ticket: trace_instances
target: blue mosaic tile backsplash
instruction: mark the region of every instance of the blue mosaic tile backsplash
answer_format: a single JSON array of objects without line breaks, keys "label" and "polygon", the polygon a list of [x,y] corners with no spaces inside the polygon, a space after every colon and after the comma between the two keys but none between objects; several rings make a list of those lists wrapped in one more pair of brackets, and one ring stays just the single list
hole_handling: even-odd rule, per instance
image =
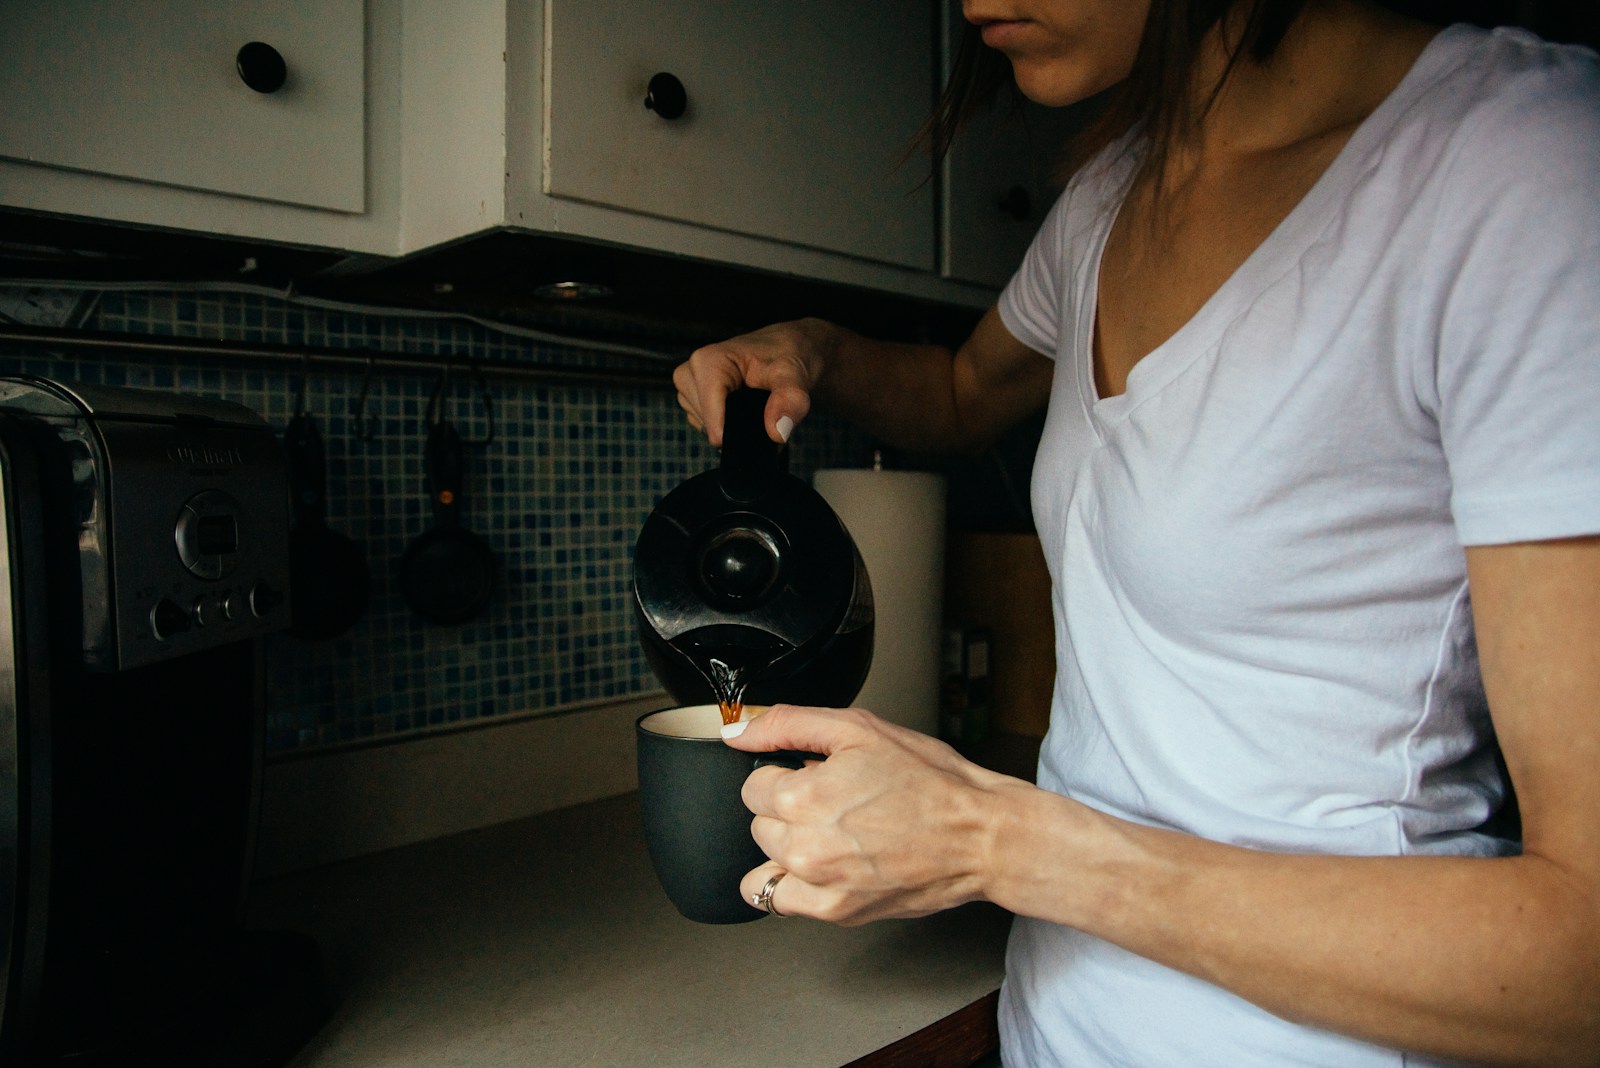
[{"label": "blue mosaic tile backsplash", "polygon": [[[434,373],[378,370],[369,384],[363,437],[355,417],[364,377],[361,364],[332,369],[204,357],[140,358],[28,353],[0,346],[0,369],[69,381],[166,389],[242,402],[280,431],[292,415],[303,379],[305,409],[318,422],[328,453],[328,525],[364,546],[371,570],[372,603],[352,631],[318,644],[279,634],[269,639],[268,751],[279,754],[380,739],[648,694],[659,690],[636,639],[630,610],[631,552],[638,527],[666,491],[715,463],[715,452],[687,426],[671,388],[549,386],[497,378],[489,384],[496,424],[490,444],[469,450],[466,522],[495,550],[503,582],[487,615],[461,626],[437,627],[410,613],[399,593],[396,566],[407,542],[431,524],[420,460]],[[536,341],[468,321],[317,307],[248,292],[101,291],[78,301],[73,325],[89,330],[510,362],[643,368],[667,381],[675,353],[650,361]],[[820,413],[810,418],[795,439],[791,467],[803,477],[816,467],[863,462],[870,450],[866,438]],[[450,391],[447,414],[467,439],[485,438],[489,430],[475,382],[460,373]],[[75,295],[53,294],[69,307]]]}]

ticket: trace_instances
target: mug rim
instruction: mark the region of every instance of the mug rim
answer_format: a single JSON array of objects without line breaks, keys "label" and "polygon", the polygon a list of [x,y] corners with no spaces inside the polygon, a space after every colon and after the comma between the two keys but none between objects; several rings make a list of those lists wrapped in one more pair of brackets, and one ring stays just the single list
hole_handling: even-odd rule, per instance
[{"label": "mug rim", "polygon": [[[699,703],[666,706],[645,712],[636,719],[636,732],[669,741],[698,742],[715,742],[721,745],[724,741],[720,733],[721,719],[719,705],[712,703]],[[647,725],[646,721],[665,713],[694,709],[705,709],[715,716],[714,733],[707,735],[674,733],[653,729]],[[769,706],[748,706],[765,711]]]}]

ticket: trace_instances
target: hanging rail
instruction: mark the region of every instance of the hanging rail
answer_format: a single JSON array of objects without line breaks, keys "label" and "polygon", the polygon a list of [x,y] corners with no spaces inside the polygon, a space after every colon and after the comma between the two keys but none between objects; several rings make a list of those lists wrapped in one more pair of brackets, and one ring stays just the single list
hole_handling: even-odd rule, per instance
[{"label": "hanging rail", "polygon": [[465,356],[417,356],[365,349],[332,349],[219,340],[99,332],[0,324],[0,342],[16,343],[31,349],[68,349],[117,354],[161,354],[249,361],[260,363],[334,367],[356,373],[378,370],[433,375],[447,369],[469,368],[495,379],[528,381],[540,384],[613,388],[672,389],[671,373],[665,368],[653,372],[599,368],[578,368],[499,360],[483,360]]}]

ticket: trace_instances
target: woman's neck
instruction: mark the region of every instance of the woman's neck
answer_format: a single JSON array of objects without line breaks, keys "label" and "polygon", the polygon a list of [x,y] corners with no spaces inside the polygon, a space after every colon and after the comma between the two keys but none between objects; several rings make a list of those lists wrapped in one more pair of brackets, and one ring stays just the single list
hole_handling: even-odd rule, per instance
[{"label": "woman's neck", "polygon": [[1216,159],[1274,152],[1351,129],[1365,119],[1398,84],[1436,31],[1436,27],[1400,16],[1362,0],[1310,0],[1273,55],[1263,63],[1238,48],[1246,4],[1238,4],[1207,37],[1198,61],[1191,105],[1196,117],[1172,148],[1172,159],[1180,170]]}]

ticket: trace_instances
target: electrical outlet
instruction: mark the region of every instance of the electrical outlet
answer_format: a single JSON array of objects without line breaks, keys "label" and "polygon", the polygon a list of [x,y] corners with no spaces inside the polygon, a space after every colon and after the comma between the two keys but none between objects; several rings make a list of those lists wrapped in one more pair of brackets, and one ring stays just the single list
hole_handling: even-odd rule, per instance
[{"label": "electrical outlet", "polygon": [[71,291],[36,288],[0,288],[0,318],[24,325],[46,327],[62,327],[70,324],[82,298],[81,294]]}]

